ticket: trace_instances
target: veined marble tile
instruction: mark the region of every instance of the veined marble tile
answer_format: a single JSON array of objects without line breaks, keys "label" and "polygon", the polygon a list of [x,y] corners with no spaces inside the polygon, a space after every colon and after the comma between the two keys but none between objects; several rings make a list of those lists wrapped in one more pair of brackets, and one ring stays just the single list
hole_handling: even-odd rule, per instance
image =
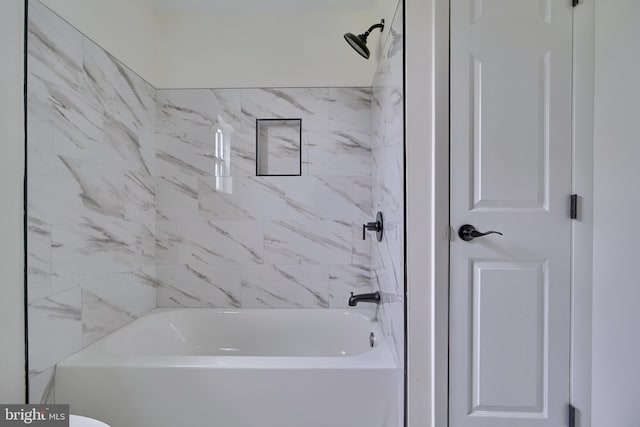
[{"label": "veined marble tile", "polygon": [[156,270],[157,266],[155,265],[150,265],[142,266],[128,273],[129,277],[129,280],[137,285],[149,287],[154,288],[158,288],[160,285],[157,279],[157,275]]},{"label": "veined marble tile", "polygon": [[102,338],[108,334],[133,321],[135,317],[114,304],[99,297],[92,292],[87,290],[82,290],[82,318],[83,340],[83,346],[86,346]]},{"label": "veined marble tile", "polygon": [[396,286],[396,293],[401,296],[404,292],[404,225],[401,223],[390,223],[390,229],[391,233],[386,242],[390,256],[390,260],[393,266],[394,278],[394,282]]},{"label": "veined marble tile", "polygon": [[83,45],[83,80],[86,96],[113,118],[128,128],[137,132],[153,125],[155,121],[156,109],[155,89],[149,84],[92,41],[85,38]]},{"label": "veined marble tile", "polygon": [[156,182],[156,206],[158,219],[165,220],[196,220],[201,218],[198,207],[198,178],[187,176],[175,176],[173,177],[157,177]]},{"label": "veined marble tile", "polygon": [[51,236],[51,226],[42,221],[40,218],[33,216],[33,212],[30,211],[29,214],[27,227],[27,270],[29,274],[47,275],[51,274],[51,255],[52,251]]},{"label": "veined marble tile", "polygon": [[287,206],[286,219],[293,219],[312,220],[316,219],[364,222],[369,220],[371,216],[370,210],[372,201],[371,194],[371,176],[310,176],[308,177],[297,177],[286,182]]},{"label": "veined marble tile", "polygon": [[[143,143],[136,129],[128,127],[128,125],[118,120],[110,115],[106,115],[103,128],[104,134],[103,138],[104,144],[104,164],[111,167],[133,171],[142,174],[151,175],[153,169],[146,163],[148,159],[143,154]],[[151,149],[153,149],[153,141],[150,141]]]},{"label": "veined marble tile", "polygon": [[394,350],[396,363],[402,363],[404,356],[404,343],[405,339],[404,322],[404,305],[402,301],[397,301],[392,303],[388,303],[385,308],[387,315],[390,320],[390,323],[387,329],[390,332],[386,335],[391,337],[391,341],[393,344],[392,349]]},{"label": "veined marble tile", "polygon": [[156,90],[139,76],[125,66],[120,62],[111,57],[117,73],[111,82],[115,90],[115,98],[108,106],[107,111],[120,122],[126,124],[129,128],[141,130],[153,128],[156,120]]},{"label": "veined marble tile", "polygon": [[85,274],[83,279],[82,290],[82,310],[83,344],[87,345],[94,342],[155,308],[156,300],[156,288],[144,277],[148,276],[143,270],[136,273],[131,272],[125,273]]},{"label": "veined marble tile", "polygon": [[243,266],[242,271],[242,308],[328,308],[329,302],[328,267],[323,265],[260,265],[258,266]]},{"label": "veined marble tile", "polygon": [[178,232],[182,239],[178,248],[178,263],[183,264],[259,264],[263,262],[263,227],[262,222],[254,221],[191,221],[189,222],[179,222],[178,227]]},{"label": "veined marble tile", "polygon": [[381,292],[399,295],[403,293],[404,285],[404,267],[402,243],[400,241],[392,245],[387,241],[383,241],[378,245],[373,245],[372,268],[379,284],[379,288]]},{"label": "veined marble tile", "polygon": [[[29,80],[28,106],[30,117],[39,120],[44,120],[54,123],[53,136],[54,151],[57,154],[74,158],[102,162],[102,138],[103,112],[89,103],[79,94],[61,87],[41,81],[30,75]],[[38,96],[45,99],[39,101]]]},{"label": "veined marble tile", "polygon": [[371,88],[329,88],[329,95],[330,99],[329,108],[329,126],[328,130],[349,133],[353,132],[362,133],[369,133],[371,128]]},{"label": "veined marble tile", "polygon": [[30,15],[28,46],[28,107],[30,119],[47,120],[55,125],[54,141],[56,153],[75,157],[99,161],[101,156],[100,135],[103,110],[92,104],[83,96],[82,79],[82,35],[76,31],[41,4],[34,1],[30,6]]},{"label": "veined marble tile", "polygon": [[322,132],[309,134],[309,155],[308,159],[309,165],[309,175],[365,176],[371,174],[371,159],[370,136],[362,133],[337,131],[326,133]]},{"label": "veined marble tile", "polygon": [[57,225],[52,225],[52,270],[57,273],[78,272],[128,272],[143,262],[143,252],[141,239],[142,231],[142,225],[118,219],[105,219],[96,221],[87,218],[85,222],[75,224]]},{"label": "veined marble tile", "polygon": [[256,176],[256,133],[236,132],[226,138],[229,142],[231,158],[230,157],[231,176]]},{"label": "veined marble tile", "polygon": [[372,292],[371,281],[371,274],[370,267],[366,265],[349,264],[351,265],[335,265],[329,266],[329,286],[330,308],[347,308],[349,298],[352,291],[354,294]]},{"label": "veined marble tile", "polygon": [[404,140],[404,128],[403,105],[404,100],[401,83],[399,86],[384,86],[375,88],[373,96],[376,105],[380,105],[379,109],[377,108],[372,111],[372,137],[372,147],[378,147],[382,145],[402,145]]},{"label": "veined marble tile", "polygon": [[[372,89],[371,127],[371,148],[374,149],[383,145],[383,140],[384,126],[382,114],[382,109],[387,88],[378,86],[375,85],[381,83],[378,81],[374,81],[374,85]],[[380,75],[376,74],[377,78]]]},{"label": "veined marble tile", "polygon": [[53,367],[56,363],[81,349],[82,345],[81,300],[80,289],[73,289],[68,291],[29,303],[29,356],[30,370],[43,371]]},{"label": "veined marble tile", "polygon": [[374,191],[372,191],[374,209],[382,210],[390,220],[403,221],[404,210],[404,164],[402,146],[385,146],[377,148],[373,150],[373,185]]},{"label": "veined marble tile", "polygon": [[199,208],[202,217],[217,220],[247,220],[283,218],[285,211],[285,193],[268,179],[257,177],[216,177],[200,179],[198,191]]},{"label": "veined marble tile", "polygon": [[[90,211],[104,217],[124,218],[124,174],[118,170],[86,162],[63,157],[59,157],[58,174],[61,178],[62,194],[66,190],[71,190],[67,192],[76,195],[76,201],[82,202],[82,207],[78,206],[76,211]],[[64,217],[68,220],[52,221],[52,223],[62,223],[69,222],[69,213]],[[52,202],[49,206],[56,204]]]},{"label": "veined marble tile", "polygon": [[[38,1],[29,2],[28,45],[28,69],[30,75],[47,83],[73,91],[79,91],[79,85],[82,68],[82,35]],[[38,101],[43,101],[45,97],[38,97]]]},{"label": "veined marble tile", "polygon": [[155,131],[155,122],[151,125],[138,130],[138,135],[141,146],[140,152],[142,160],[153,176],[156,176],[156,145],[157,135]]},{"label": "veined marble tile", "polygon": [[[222,176],[255,175],[255,125],[251,138],[247,138],[245,134],[250,131],[245,125],[240,104],[241,90],[223,89],[194,89],[190,90],[159,90],[158,127],[158,150],[159,174],[163,176],[186,174],[198,176]],[[227,153],[229,157],[223,161],[216,154],[221,151]],[[216,168],[216,163],[222,163],[223,168]]]},{"label": "veined marble tile", "polygon": [[217,116],[214,110],[213,99],[208,96],[209,90],[160,90],[158,94],[158,103],[157,114],[158,132],[165,134],[176,134],[194,137],[202,135],[202,131],[211,132],[215,127],[217,123]]},{"label": "veined marble tile", "polygon": [[112,83],[118,73],[116,66],[115,67],[116,60],[103,49],[92,41],[85,38],[82,44],[83,61],[82,64],[82,83],[85,95],[95,105],[99,105],[103,111],[108,111],[110,105],[116,98],[115,89]]},{"label": "veined marble tile", "polygon": [[28,158],[28,176],[49,176],[55,174],[56,166],[58,158],[53,153],[42,151],[29,149],[27,154]]},{"label": "veined marble tile", "polygon": [[264,253],[265,263],[271,264],[351,264],[351,224],[338,221],[317,221],[281,220],[279,221],[265,221]]},{"label": "veined marble tile", "polygon": [[[383,49],[383,56],[374,77],[372,97],[371,119],[372,173],[372,188],[373,210],[381,210],[385,215],[385,232],[383,242],[374,242],[371,247],[372,287],[382,292],[383,303],[379,307],[379,318],[384,332],[388,340],[398,367],[398,379],[402,379],[404,368],[404,210],[403,120],[403,73],[402,56],[403,42],[402,31],[403,21],[402,5],[400,1],[393,20],[390,24],[390,30]],[[403,426],[403,412],[398,410],[397,420],[389,420],[394,425]],[[398,387],[398,408],[402,408],[404,389]]]},{"label": "veined marble tile", "polygon": [[96,288],[103,286],[107,288],[112,284],[116,282],[121,283],[132,283],[148,288],[146,289],[156,288],[158,284],[155,278],[155,265],[139,266],[127,272],[118,273],[106,272],[102,273],[90,272],[69,272],[56,274],[52,275],[52,287],[55,293],[57,293],[76,288],[85,288],[89,289]]},{"label": "veined marble tile", "polygon": [[79,195],[82,191],[77,188],[77,184],[73,184],[68,180],[56,175],[57,176],[30,176],[27,185],[27,196],[29,216],[37,220],[42,224],[46,224],[59,223],[72,220],[72,218],[77,218],[85,212],[82,200]]},{"label": "veined marble tile", "polygon": [[302,119],[302,129],[310,131],[328,131],[329,95],[329,89],[325,88],[261,88],[259,89],[246,89],[242,91],[242,110],[246,118],[245,125],[255,132],[256,119],[278,118],[289,119]]},{"label": "veined marble tile", "polygon": [[402,111],[404,99],[402,86],[393,86],[391,89],[390,98],[391,98],[390,102],[392,105],[385,110],[385,129],[383,141],[383,145],[402,145],[404,142],[404,117]]},{"label": "veined marble tile", "polygon": [[156,264],[156,226],[151,215],[149,221],[139,223],[135,223],[139,228],[139,239],[138,243],[140,252],[140,258],[138,261],[138,266],[148,266]]},{"label": "veined marble tile", "polygon": [[156,175],[160,177],[183,176],[201,177],[202,176],[213,176],[215,168],[215,160],[214,156],[215,146],[215,134],[213,128],[204,129],[202,139],[206,142],[199,142],[192,137],[180,134],[157,134],[156,145],[156,156],[155,161]]},{"label": "veined marble tile", "polygon": [[29,208],[35,216],[50,224],[59,224],[79,222],[86,217],[101,217],[124,218],[124,175],[118,171],[106,168],[100,165],[63,157],[56,159],[56,176],[34,176],[30,178],[28,198]]},{"label": "veined marble tile", "polygon": [[51,282],[52,294],[60,293],[76,288],[81,288],[85,281],[84,279],[87,274],[73,273],[55,273],[51,275]]},{"label": "veined marble tile", "polygon": [[202,132],[201,142],[187,135],[181,134],[157,134],[157,140],[156,167],[158,176],[171,176],[182,175],[202,177],[221,176],[255,176],[256,172],[256,151],[255,133],[251,134],[240,132],[223,132],[220,141],[229,158],[222,158],[216,155],[216,136],[214,127]]},{"label": "veined marble tile", "polygon": [[158,90],[158,129],[164,133],[174,133],[179,131],[189,135],[203,128],[217,130],[218,128],[229,131],[241,131],[245,124],[244,118],[241,112],[241,90],[233,89],[188,89],[184,90]]},{"label": "veined marble tile", "polygon": [[157,295],[157,307],[199,307],[238,308],[241,304],[240,273],[240,266],[210,265],[163,265],[157,267],[157,277],[159,284]]},{"label": "veined marble tile", "polygon": [[364,240],[362,237],[362,223],[360,222],[352,224],[352,235],[351,233],[352,242],[351,263],[357,265],[371,265],[372,257],[372,247],[377,243],[374,232],[366,232]]},{"label": "veined marble tile", "polygon": [[182,239],[178,232],[178,221],[168,221],[158,220],[156,223],[156,260],[157,264],[178,264],[178,252]]},{"label": "veined marble tile", "polygon": [[28,127],[27,138],[27,148],[30,150],[43,153],[53,153],[54,149],[54,126],[52,122],[45,120],[40,120],[28,114],[27,123]]},{"label": "veined marble tile", "polygon": [[53,404],[55,400],[55,367],[52,367],[43,371],[33,370],[29,370],[29,400],[30,404]]},{"label": "veined marble tile", "polygon": [[152,224],[155,222],[156,208],[156,201],[155,203],[156,192],[155,188],[156,182],[153,176],[142,173],[128,172],[124,177],[124,215],[126,219],[144,224]]},{"label": "veined marble tile", "polygon": [[28,273],[27,280],[27,296],[29,304],[30,303],[50,296],[55,293],[52,290],[52,281],[51,274],[38,274]]}]

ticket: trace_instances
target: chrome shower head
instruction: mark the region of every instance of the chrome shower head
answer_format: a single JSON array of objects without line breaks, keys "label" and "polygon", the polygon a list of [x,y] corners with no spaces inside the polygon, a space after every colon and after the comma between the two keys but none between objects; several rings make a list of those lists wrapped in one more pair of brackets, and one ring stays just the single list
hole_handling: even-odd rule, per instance
[{"label": "chrome shower head", "polygon": [[368,35],[370,34],[373,29],[380,28],[382,32],[384,28],[384,19],[382,19],[380,23],[372,25],[367,31],[362,34],[358,35],[354,35],[353,33],[348,33],[344,34],[344,38],[348,43],[355,51],[366,59],[368,59],[370,55],[370,52],[366,44]]}]

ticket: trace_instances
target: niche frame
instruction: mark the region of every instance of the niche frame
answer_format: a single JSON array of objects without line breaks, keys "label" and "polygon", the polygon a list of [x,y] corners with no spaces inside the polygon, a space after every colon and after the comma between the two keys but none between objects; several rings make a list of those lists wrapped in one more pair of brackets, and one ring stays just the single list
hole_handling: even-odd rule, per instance
[{"label": "niche frame", "polygon": [[[303,141],[302,118],[256,118],[256,137],[255,148],[256,146],[255,170],[256,176],[264,177],[265,176],[303,176]],[[269,173],[261,170],[261,161],[266,155],[268,158],[268,144],[261,144],[261,127],[268,127],[270,124],[275,126],[277,122],[281,122],[285,126],[288,124],[298,127],[298,139],[299,143],[298,164],[298,173]]]}]

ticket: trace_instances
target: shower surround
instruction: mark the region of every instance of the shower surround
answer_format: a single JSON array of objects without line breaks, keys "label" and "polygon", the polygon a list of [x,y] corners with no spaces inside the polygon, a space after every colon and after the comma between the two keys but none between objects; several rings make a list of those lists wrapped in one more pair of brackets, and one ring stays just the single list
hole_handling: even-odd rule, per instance
[{"label": "shower surround", "polygon": [[[30,402],[53,401],[54,364],[157,307],[346,308],[349,292],[371,292],[371,235],[362,241],[362,224],[375,218],[372,203],[371,88],[305,88],[157,90],[37,1],[29,5],[28,52],[28,303]],[[256,122],[258,118],[302,118],[302,176],[284,177],[255,176]],[[224,148],[225,156],[215,149],[216,133]]]},{"label": "shower surround", "polygon": [[[370,239],[362,241],[361,226],[371,219],[370,89],[358,88],[297,88],[293,89],[228,89],[158,90],[157,179],[157,251],[158,307],[329,308],[346,307],[350,291],[359,291],[370,287]],[[302,176],[255,176],[256,118],[302,118]],[[221,144],[228,147],[229,159],[224,176],[215,176],[212,164],[217,161],[213,139],[215,134],[222,135]]]}]

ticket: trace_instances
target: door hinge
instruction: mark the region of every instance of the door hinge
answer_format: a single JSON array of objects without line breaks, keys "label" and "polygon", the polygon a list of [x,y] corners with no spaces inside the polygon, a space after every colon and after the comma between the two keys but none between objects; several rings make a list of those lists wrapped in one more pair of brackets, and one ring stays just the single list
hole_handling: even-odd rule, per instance
[{"label": "door hinge", "polygon": [[576,407],[571,404],[569,404],[568,419],[568,423],[569,427],[575,427],[576,425]]},{"label": "door hinge", "polygon": [[577,0],[572,0],[572,4],[574,8],[575,7],[580,4],[578,3],[581,1]]},{"label": "door hinge", "polygon": [[570,218],[573,219],[577,219],[578,217],[578,194],[574,194],[570,196]]}]

